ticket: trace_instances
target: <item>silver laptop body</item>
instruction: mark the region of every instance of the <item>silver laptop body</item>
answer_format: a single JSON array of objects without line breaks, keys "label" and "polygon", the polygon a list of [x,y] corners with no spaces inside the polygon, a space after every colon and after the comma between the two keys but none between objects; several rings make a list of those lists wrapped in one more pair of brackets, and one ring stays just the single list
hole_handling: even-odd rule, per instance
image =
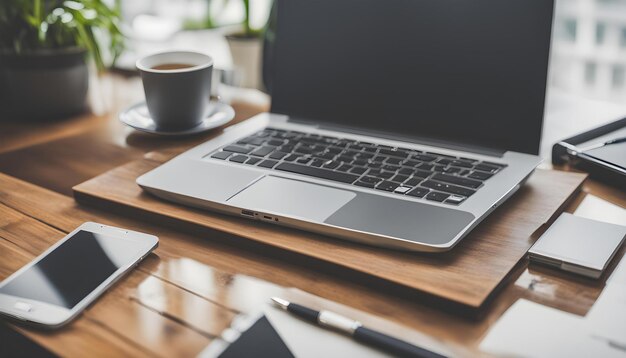
[{"label": "silver laptop body", "polygon": [[[500,158],[405,142],[322,129],[317,126],[291,123],[287,116],[268,113],[264,113],[226,129],[223,134],[188,151],[138,178],[137,183],[144,189],[164,199],[192,206],[274,224],[286,226],[383,247],[417,251],[445,251],[451,249],[476,225],[517,190],[540,162],[538,156],[506,151]],[[267,127],[350,139],[357,141],[410,149],[503,164],[504,168],[485,181],[482,187],[458,205],[447,204],[410,196],[321,179],[314,177],[211,158],[212,153],[263,130]]]},{"label": "silver laptop body", "polygon": [[[544,102],[553,2],[540,0],[514,0],[504,3],[482,0],[467,2],[389,0],[359,0],[356,8],[351,0],[277,0],[278,17],[272,63],[272,113],[263,113],[226,129],[221,135],[190,150],[138,178],[137,183],[147,191],[166,200],[272,224],[285,226],[381,247],[415,251],[440,252],[450,250],[482,220],[518,190],[540,162],[538,151]],[[476,146],[487,142],[489,149]]]}]

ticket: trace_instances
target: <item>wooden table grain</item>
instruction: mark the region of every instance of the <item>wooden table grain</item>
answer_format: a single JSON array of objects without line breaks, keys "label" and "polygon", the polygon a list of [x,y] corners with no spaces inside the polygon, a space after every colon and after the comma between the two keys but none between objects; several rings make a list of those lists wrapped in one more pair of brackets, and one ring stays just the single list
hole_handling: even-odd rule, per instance
[{"label": "wooden table grain", "polygon": [[[272,295],[285,293],[285,287],[293,287],[416,330],[423,335],[415,339],[424,344],[443,344],[458,355],[484,355],[478,349],[479,342],[503,313],[518,299],[523,298],[581,316],[585,315],[601,293],[608,274],[597,282],[528,264],[526,260],[520,261],[503,289],[490,302],[482,317],[471,319],[409,297],[317,267],[312,263],[295,260],[284,253],[254,246],[238,245],[237,238],[215,232],[211,237],[183,232],[156,222],[144,221],[100,209],[81,206],[71,197],[71,188],[75,185],[157,149],[161,153],[200,143],[212,134],[180,139],[165,139],[137,133],[117,122],[117,112],[138,98],[136,79],[115,78],[115,101],[110,113],[98,116],[87,114],[61,122],[34,123],[0,120],[0,280],[5,278],[83,222],[94,221],[152,233],[160,237],[160,247],[135,270],[106,293],[70,326],[54,332],[45,332],[19,326],[11,327],[55,353],[65,356],[194,356],[215,338],[236,314],[256,309]],[[588,179],[579,195],[567,205],[566,211],[573,212],[587,198],[593,198],[596,212],[610,211],[611,204],[626,208],[626,192]],[[268,108],[242,103],[234,103],[239,121]],[[624,256],[623,247],[609,268],[609,274]]]}]

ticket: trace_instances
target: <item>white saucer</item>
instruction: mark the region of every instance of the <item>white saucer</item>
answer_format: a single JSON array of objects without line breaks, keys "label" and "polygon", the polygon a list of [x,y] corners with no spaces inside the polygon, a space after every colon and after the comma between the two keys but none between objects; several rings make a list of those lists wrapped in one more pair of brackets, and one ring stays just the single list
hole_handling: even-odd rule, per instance
[{"label": "white saucer", "polygon": [[208,114],[202,122],[193,128],[175,131],[159,129],[154,121],[149,114],[146,102],[142,102],[134,105],[121,112],[118,119],[123,123],[139,131],[158,135],[177,136],[181,136],[195,134],[210,130],[223,125],[231,121],[235,115],[235,111],[230,105],[216,101],[211,101]]}]

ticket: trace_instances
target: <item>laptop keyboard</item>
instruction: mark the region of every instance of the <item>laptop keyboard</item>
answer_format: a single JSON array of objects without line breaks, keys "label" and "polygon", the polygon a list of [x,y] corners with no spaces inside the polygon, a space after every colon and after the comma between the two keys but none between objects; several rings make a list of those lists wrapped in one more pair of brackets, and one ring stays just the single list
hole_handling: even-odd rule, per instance
[{"label": "laptop keyboard", "polygon": [[271,128],[267,128],[252,135],[226,146],[211,154],[210,158],[275,170],[287,172],[389,192],[400,195],[405,195],[448,204],[458,205],[482,187],[484,182],[503,169],[507,165],[467,158],[358,141],[343,138]]}]

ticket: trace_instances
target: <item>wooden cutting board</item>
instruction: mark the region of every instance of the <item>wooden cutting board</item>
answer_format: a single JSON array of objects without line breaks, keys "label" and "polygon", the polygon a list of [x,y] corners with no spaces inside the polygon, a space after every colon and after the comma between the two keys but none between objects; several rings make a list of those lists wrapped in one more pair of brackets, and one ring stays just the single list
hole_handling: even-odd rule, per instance
[{"label": "wooden cutting board", "polygon": [[[409,289],[427,300],[448,303],[452,307],[477,313],[501,285],[538,236],[534,233],[558,214],[566,202],[581,186],[587,175],[549,170],[537,170],[523,187],[510,199],[488,217],[450,252],[433,254],[404,252],[372,247],[331,238],[325,236],[192,208],[164,201],[144,192],[135,182],[135,178],[157,167],[171,155],[150,155],[145,159],[128,163],[74,187],[74,197],[81,203],[116,209],[169,223],[191,230],[205,229],[211,231],[215,230],[310,258],[346,270],[387,282]],[[223,240],[229,240],[228,236],[216,235]]]}]

